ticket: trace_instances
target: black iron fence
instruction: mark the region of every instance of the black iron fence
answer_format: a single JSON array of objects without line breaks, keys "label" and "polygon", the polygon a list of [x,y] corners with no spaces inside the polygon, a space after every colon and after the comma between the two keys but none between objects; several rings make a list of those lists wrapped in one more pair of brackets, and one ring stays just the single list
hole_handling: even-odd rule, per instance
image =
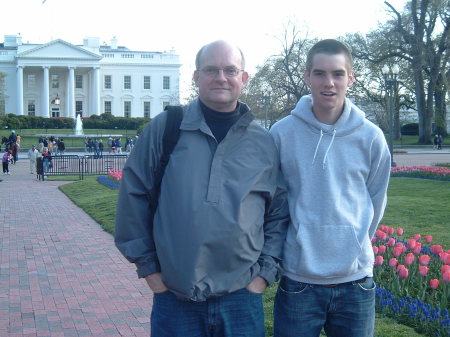
[{"label": "black iron fence", "polygon": [[37,175],[40,180],[44,180],[46,176],[73,175],[78,176],[80,180],[84,180],[84,175],[100,175],[107,174],[109,170],[122,170],[128,157],[127,155],[103,155],[99,157],[92,155],[79,156],[77,155],[59,155],[55,156],[52,156],[51,161],[44,161],[41,157],[37,158]]}]

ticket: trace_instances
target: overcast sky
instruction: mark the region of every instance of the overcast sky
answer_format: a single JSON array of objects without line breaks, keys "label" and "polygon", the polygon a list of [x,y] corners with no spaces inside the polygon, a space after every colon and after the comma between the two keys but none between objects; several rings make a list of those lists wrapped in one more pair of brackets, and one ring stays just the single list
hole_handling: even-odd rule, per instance
[{"label": "overcast sky", "polygon": [[[214,40],[223,39],[228,40],[240,46],[246,56],[248,72],[254,73],[257,65],[261,65],[266,58],[280,51],[280,42],[275,38],[281,36],[285,26],[290,20],[303,32],[309,31],[309,37],[334,38],[349,32],[357,32],[366,33],[388,18],[385,5],[383,0],[274,0],[270,1],[232,0],[220,2],[211,0],[81,0],[1,0],[0,35],[21,34],[24,43],[46,43],[58,38],[79,46],[85,37],[97,37],[109,44],[112,37],[116,36],[119,44],[132,50],[151,51],[161,51],[173,49],[180,55],[183,66],[181,70],[182,89],[189,84],[196,52],[203,45]],[[391,2],[400,12],[407,0],[391,0]]]}]

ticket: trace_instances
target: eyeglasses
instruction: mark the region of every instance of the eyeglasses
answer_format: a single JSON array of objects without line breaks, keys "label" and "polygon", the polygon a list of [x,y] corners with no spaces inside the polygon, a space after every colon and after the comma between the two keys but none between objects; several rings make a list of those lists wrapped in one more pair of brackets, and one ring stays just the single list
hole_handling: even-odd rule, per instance
[{"label": "eyeglasses", "polygon": [[213,78],[217,77],[220,71],[222,71],[225,77],[230,78],[236,77],[239,73],[245,71],[234,67],[227,67],[223,68],[211,67],[206,67],[202,69],[199,70],[201,71],[208,77]]}]

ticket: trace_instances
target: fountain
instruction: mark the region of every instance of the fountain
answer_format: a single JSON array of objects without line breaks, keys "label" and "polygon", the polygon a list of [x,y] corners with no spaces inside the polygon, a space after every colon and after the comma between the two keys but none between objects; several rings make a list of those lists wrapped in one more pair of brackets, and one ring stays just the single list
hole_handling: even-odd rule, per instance
[{"label": "fountain", "polygon": [[77,114],[76,122],[75,127],[75,134],[76,136],[80,136],[84,135],[82,123],[81,116],[80,114]]}]

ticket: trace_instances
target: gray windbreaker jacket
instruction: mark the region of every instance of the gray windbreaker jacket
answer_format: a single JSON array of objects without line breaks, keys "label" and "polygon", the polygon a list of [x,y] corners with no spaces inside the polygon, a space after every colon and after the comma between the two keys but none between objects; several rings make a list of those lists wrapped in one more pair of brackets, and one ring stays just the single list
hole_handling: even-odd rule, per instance
[{"label": "gray windbreaker jacket", "polygon": [[261,276],[271,285],[279,275],[279,263],[288,222],[288,210],[285,192],[280,181],[278,152],[270,135],[253,121],[253,115],[248,111],[234,124],[221,143],[217,143],[204,119],[198,100],[185,107],[179,140],[171,156],[162,182],[158,208],[151,226],[148,195],[153,183],[155,170],[162,152],[162,139],[167,114],[162,113],[155,118],[143,132],[124,167],[117,208],[115,236],[116,246],[129,261],[136,264],[138,276],[143,277],[160,271],[167,287],[180,298],[196,301],[202,301],[210,297],[221,296],[245,287],[256,276]]}]

